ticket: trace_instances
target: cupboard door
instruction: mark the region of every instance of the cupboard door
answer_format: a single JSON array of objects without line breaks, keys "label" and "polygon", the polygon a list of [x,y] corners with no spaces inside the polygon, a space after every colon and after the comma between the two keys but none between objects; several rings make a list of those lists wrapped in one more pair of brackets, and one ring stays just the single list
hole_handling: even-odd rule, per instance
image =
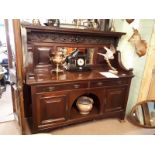
[{"label": "cupboard door", "polygon": [[125,108],[125,104],[126,90],[127,90],[126,86],[122,86],[118,87],[113,87],[107,88],[106,93],[106,100],[105,111],[108,112],[118,110],[124,109]]},{"label": "cupboard door", "polygon": [[61,93],[57,94],[53,93],[49,94],[50,93],[46,94],[46,93],[44,94],[37,94],[36,97],[36,101],[37,101],[34,108],[35,116],[34,123],[37,122],[37,128],[40,127],[44,126],[58,122],[61,122],[66,120],[67,118],[67,105],[68,99],[67,94],[64,93],[60,94]]}]

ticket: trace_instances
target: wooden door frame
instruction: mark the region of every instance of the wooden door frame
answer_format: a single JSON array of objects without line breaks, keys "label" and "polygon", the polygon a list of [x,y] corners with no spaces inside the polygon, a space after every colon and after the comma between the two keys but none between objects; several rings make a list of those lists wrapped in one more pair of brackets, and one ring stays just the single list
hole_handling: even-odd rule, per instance
[{"label": "wooden door frame", "polygon": [[24,115],[25,117],[24,110],[24,106],[23,89],[23,78],[24,80],[23,75],[23,58],[22,45],[21,28],[20,20],[18,19],[13,19],[13,23],[14,37],[15,44],[16,56],[16,67],[18,82],[19,96],[20,102],[19,100],[20,106],[20,119],[21,117],[20,121],[22,134],[26,133],[25,132],[25,126]]},{"label": "wooden door frame", "polygon": [[155,22],[154,25],[153,30],[150,43],[148,45],[148,52],[147,52],[148,54],[146,60],[146,62],[145,66],[142,80],[140,88],[137,102],[141,102],[141,101],[149,99],[154,99],[150,97],[149,93],[151,85],[152,76],[152,72],[155,65],[155,60],[154,62],[155,58]]},{"label": "wooden door frame", "polygon": [[[14,37],[15,50],[16,56],[16,69],[17,81],[17,86],[19,98],[19,105],[20,109],[19,118],[20,116],[19,122],[22,135],[23,134],[25,134],[25,120],[24,106],[23,89],[23,58],[22,45],[21,28],[20,20],[18,19],[12,19],[12,22]],[[7,45],[9,58],[9,68],[12,68],[12,55],[10,42],[9,29],[9,24],[8,19],[5,19],[5,24],[6,32],[7,38],[6,36],[7,41]]]}]

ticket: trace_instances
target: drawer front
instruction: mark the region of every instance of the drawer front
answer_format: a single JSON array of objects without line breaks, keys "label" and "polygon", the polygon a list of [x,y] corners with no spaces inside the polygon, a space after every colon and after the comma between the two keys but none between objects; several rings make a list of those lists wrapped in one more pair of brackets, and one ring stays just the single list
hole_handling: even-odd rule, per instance
[{"label": "drawer front", "polygon": [[58,84],[48,85],[44,86],[46,85],[41,86],[37,86],[36,89],[36,90],[38,93],[41,92],[48,92],[59,91],[68,90],[75,89],[84,88],[88,88],[88,83],[70,83],[66,84]]},{"label": "drawer front", "polygon": [[126,80],[113,80],[109,81],[97,80],[99,81],[94,81],[90,82],[90,88],[97,87],[111,86],[116,85],[121,85],[128,84],[128,81]]}]

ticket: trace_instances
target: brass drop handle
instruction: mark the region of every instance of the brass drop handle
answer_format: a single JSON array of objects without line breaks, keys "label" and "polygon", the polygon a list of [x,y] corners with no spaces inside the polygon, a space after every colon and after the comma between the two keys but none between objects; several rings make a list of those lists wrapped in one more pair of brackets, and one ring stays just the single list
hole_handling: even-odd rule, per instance
[{"label": "brass drop handle", "polygon": [[97,84],[98,86],[102,86],[104,84],[102,82],[98,82]]},{"label": "brass drop handle", "polygon": [[75,83],[74,88],[78,89],[76,88],[80,88],[80,85],[76,84]]},{"label": "brass drop handle", "polygon": [[54,91],[55,89],[55,87],[48,87],[48,91]]},{"label": "brass drop handle", "polygon": [[118,84],[122,84],[124,82],[120,81],[117,81]]},{"label": "brass drop handle", "polygon": [[77,35],[75,38],[75,42],[78,43],[79,41],[79,37]]}]

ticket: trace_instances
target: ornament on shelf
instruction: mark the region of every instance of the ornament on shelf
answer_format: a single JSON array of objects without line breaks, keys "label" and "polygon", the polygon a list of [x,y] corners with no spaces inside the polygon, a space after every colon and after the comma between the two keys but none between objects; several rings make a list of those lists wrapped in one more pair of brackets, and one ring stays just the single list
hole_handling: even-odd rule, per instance
[{"label": "ornament on shelf", "polygon": [[60,20],[58,19],[47,19],[47,22],[43,24],[47,26],[59,27],[60,25]]},{"label": "ornament on shelf", "polygon": [[85,115],[89,114],[91,111],[93,107],[93,103],[94,103],[93,99],[87,96],[82,96],[78,98],[76,105],[78,109],[80,112],[80,114]]},{"label": "ornament on shelf", "polygon": [[65,60],[64,56],[63,56],[62,52],[58,51],[57,51],[53,57],[50,57],[50,61],[54,63],[56,66],[56,68],[50,71],[53,72],[59,73],[62,72],[63,74],[64,70],[62,70],[58,67],[62,66]]},{"label": "ornament on shelf", "polygon": [[116,52],[116,51],[113,45],[111,43],[110,48],[110,49],[105,46],[104,47],[105,51],[106,49],[106,53],[105,54],[101,53],[97,53],[100,55],[105,57],[104,58],[106,61],[111,70],[108,71],[114,74],[116,74],[119,72],[116,70],[117,69],[113,67],[110,62],[110,59],[114,59],[114,55]]},{"label": "ornament on shelf", "polygon": [[109,30],[113,32],[117,31],[115,29],[114,23],[114,20],[112,18]]},{"label": "ornament on shelf", "polygon": [[41,24],[39,19],[33,19],[32,22],[32,24],[36,26],[40,26]]}]

